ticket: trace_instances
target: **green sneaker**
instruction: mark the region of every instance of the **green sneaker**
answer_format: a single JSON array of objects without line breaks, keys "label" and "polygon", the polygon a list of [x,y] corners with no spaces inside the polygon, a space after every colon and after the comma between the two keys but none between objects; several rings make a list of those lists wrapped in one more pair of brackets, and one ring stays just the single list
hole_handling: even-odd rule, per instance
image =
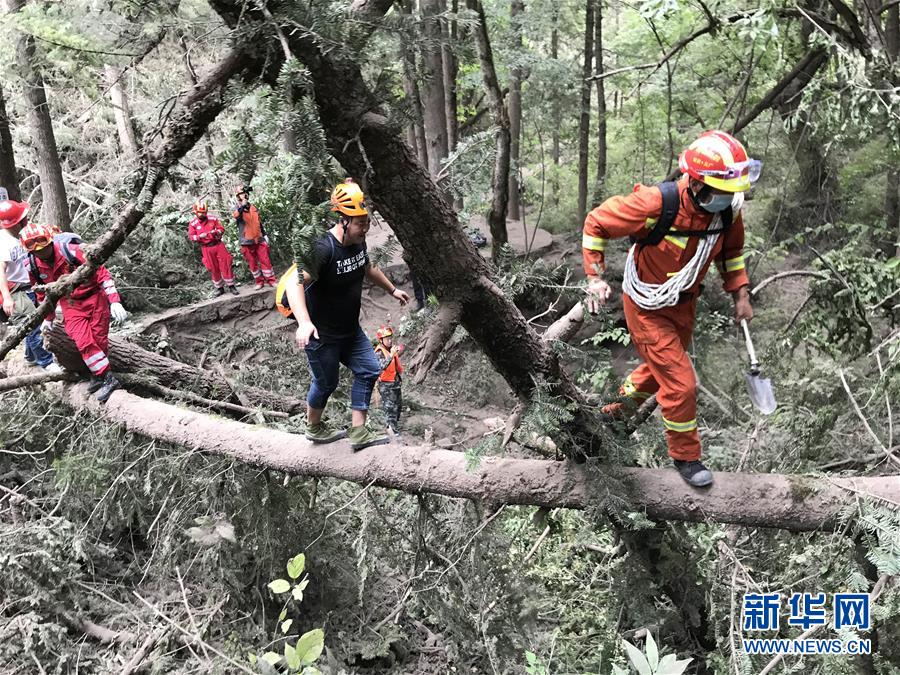
[{"label": "green sneaker", "polygon": [[342,429],[334,429],[326,422],[319,422],[318,424],[308,425],[305,433],[305,437],[314,443],[321,444],[333,442],[346,437],[347,433]]},{"label": "green sneaker", "polygon": [[348,434],[351,446],[354,451],[360,450],[368,447],[390,443],[387,434],[379,433],[363,425],[364,426],[351,427]]}]

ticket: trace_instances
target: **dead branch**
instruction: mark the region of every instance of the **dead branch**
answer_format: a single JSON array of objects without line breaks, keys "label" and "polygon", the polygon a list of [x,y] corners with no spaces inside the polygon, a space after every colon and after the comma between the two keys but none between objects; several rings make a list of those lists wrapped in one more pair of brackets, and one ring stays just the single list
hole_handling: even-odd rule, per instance
[{"label": "dead branch", "polygon": [[9,377],[0,379],[0,392],[7,392],[18,388],[43,384],[60,381],[73,381],[79,379],[75,374],[67,371],[53,373],[43,372],[33,374],[14,377]]}]

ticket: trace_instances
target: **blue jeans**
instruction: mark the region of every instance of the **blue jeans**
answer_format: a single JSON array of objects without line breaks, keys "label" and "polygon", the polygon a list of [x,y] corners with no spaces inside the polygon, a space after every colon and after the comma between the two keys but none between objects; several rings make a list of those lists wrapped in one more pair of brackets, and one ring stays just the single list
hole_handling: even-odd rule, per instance
[{"label": "blue jeans", "polygon": [[315,409],[324,409],[328,399],[338,386],[340,364],[347,366],[354,374],[351,390],[351,409],[364,411],[369,409],[373,389],[381,370],[370,341],[360,327],[356,335],[342,340],[324,342],[314,338],[305,348],[312,380],[307,399],[308,406]]},{"label": "blue jeans", "polygon": [[[25,337],[25,357],[27,361],[33,362],[40,367],[45,367],[53,361],[53,356],[43,346],[43,338],[39,326]],[[27,295],[34,305],[37,306],[36,296],[31,291],[27,291]]]}]

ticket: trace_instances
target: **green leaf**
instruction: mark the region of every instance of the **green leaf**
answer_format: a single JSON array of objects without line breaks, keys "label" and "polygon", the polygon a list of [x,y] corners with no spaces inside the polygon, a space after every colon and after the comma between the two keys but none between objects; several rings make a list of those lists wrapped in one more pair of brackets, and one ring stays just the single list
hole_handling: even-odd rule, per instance
[{"label": "green leaf", "polygon": [[636,647],[627,641],[626,640],[622,640],[624,646],[627,654],[634,667],[635,667],[640,675],[653,675],[649,664],[643,653]]},{"label": "green leaf", "polygon": [[296,585],[293,589],[292,594],[293,598],[298,602],[302,602],[303,598],[303,593],[309,582],[308,578],[302,581]]},{"label": "green leaf", "polygon": [[287,608],[284,608],[280,613],[278,619],[278,621],[283,621],[286,619],[287,615]]},{"label": "green leaf", "polygon": [[286,634],[290,628],[291,624],[292,626],[293,620],[291,619],[287,619],[281,623],[281,629],[282,633]]},{"label": "green leaf", "polygon": [[277,653],[269,651],[271,652],[266,652],[263,656],[263,660],[264,660],[271,665],[275,665],[281,661],[282,657]]},{"label": "green leaf", "polygon": [[300,655],[296,649],[287,643],[284,644],[284,657],[287,664],[292,670],[298,670],[302,666]]},{"label": "green leaf", "polygon": [[324,631],[321,629],[315,629],[304,634],[298,641],[296,646],[296,650],[301,659],[303,665],[312,664],[321,654],[324,648]]},{"label": "green leaf", "polygon": [[693,660],[689,658],[680,661],[676,661],[664,671],[660,670],[658,675],[682,675],[688,666]]},{"label": "green leaf", "polygon": [[299,578],[305,569],[305,554],[300,553],[288,561],[287,566],[287,573],[292,580],[295,580]]},{"label": "green leaf", "polygon": [[666,672],[670,668],[673,666],[677,659],[676,655],[672,654],[667,654],[661,658],[657,670],[659,675]]},{"label": "green leaf", "polygon": [[612,675],[630,675],[627,671],[616,665],[613,665],[613,668]]},{"label": "green leaf", "polygon": [[648,631],[645,645],[646,657],[652,671],[655,672],[658,670],[659,660],[658,648],[650,632]]},{"label": "green leaf", "polygon": [[253,653],[248,654],[248,659],[251,664],[256,664],[258,659],[257,655]]},{"label": "green leaf", "polygon": [[533,652],[527,651],[525,653],[525,658],[527,662],[530,666],[534,666],[537,661],[537,656]]},{"label": "green leaf", "polygon": [[274,593],[284,593],[290,591],[291,587],[290,583],[286,580],[282,579],[276,579],[268,584],[268,588]]}]

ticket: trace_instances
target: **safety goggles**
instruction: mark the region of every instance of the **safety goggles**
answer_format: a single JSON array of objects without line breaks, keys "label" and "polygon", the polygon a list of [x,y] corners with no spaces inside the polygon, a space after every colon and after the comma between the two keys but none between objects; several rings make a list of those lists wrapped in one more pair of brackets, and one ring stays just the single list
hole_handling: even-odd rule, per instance
[{"label": "safety goggles", "polygon": [[747,175],[751,183],[757,182],[761,174],[762,164],[762,160],[751,159],[746,161],[733,164],[724,170],[702,170],[698,172],[704,175],[725,180],[736,179]]},{"label": "safety goggles", "polygon": [[52,237],[43,236],[39,236],[22,242],[25,249],[30,252],[35,252],[47,247],[52,241]]}]

